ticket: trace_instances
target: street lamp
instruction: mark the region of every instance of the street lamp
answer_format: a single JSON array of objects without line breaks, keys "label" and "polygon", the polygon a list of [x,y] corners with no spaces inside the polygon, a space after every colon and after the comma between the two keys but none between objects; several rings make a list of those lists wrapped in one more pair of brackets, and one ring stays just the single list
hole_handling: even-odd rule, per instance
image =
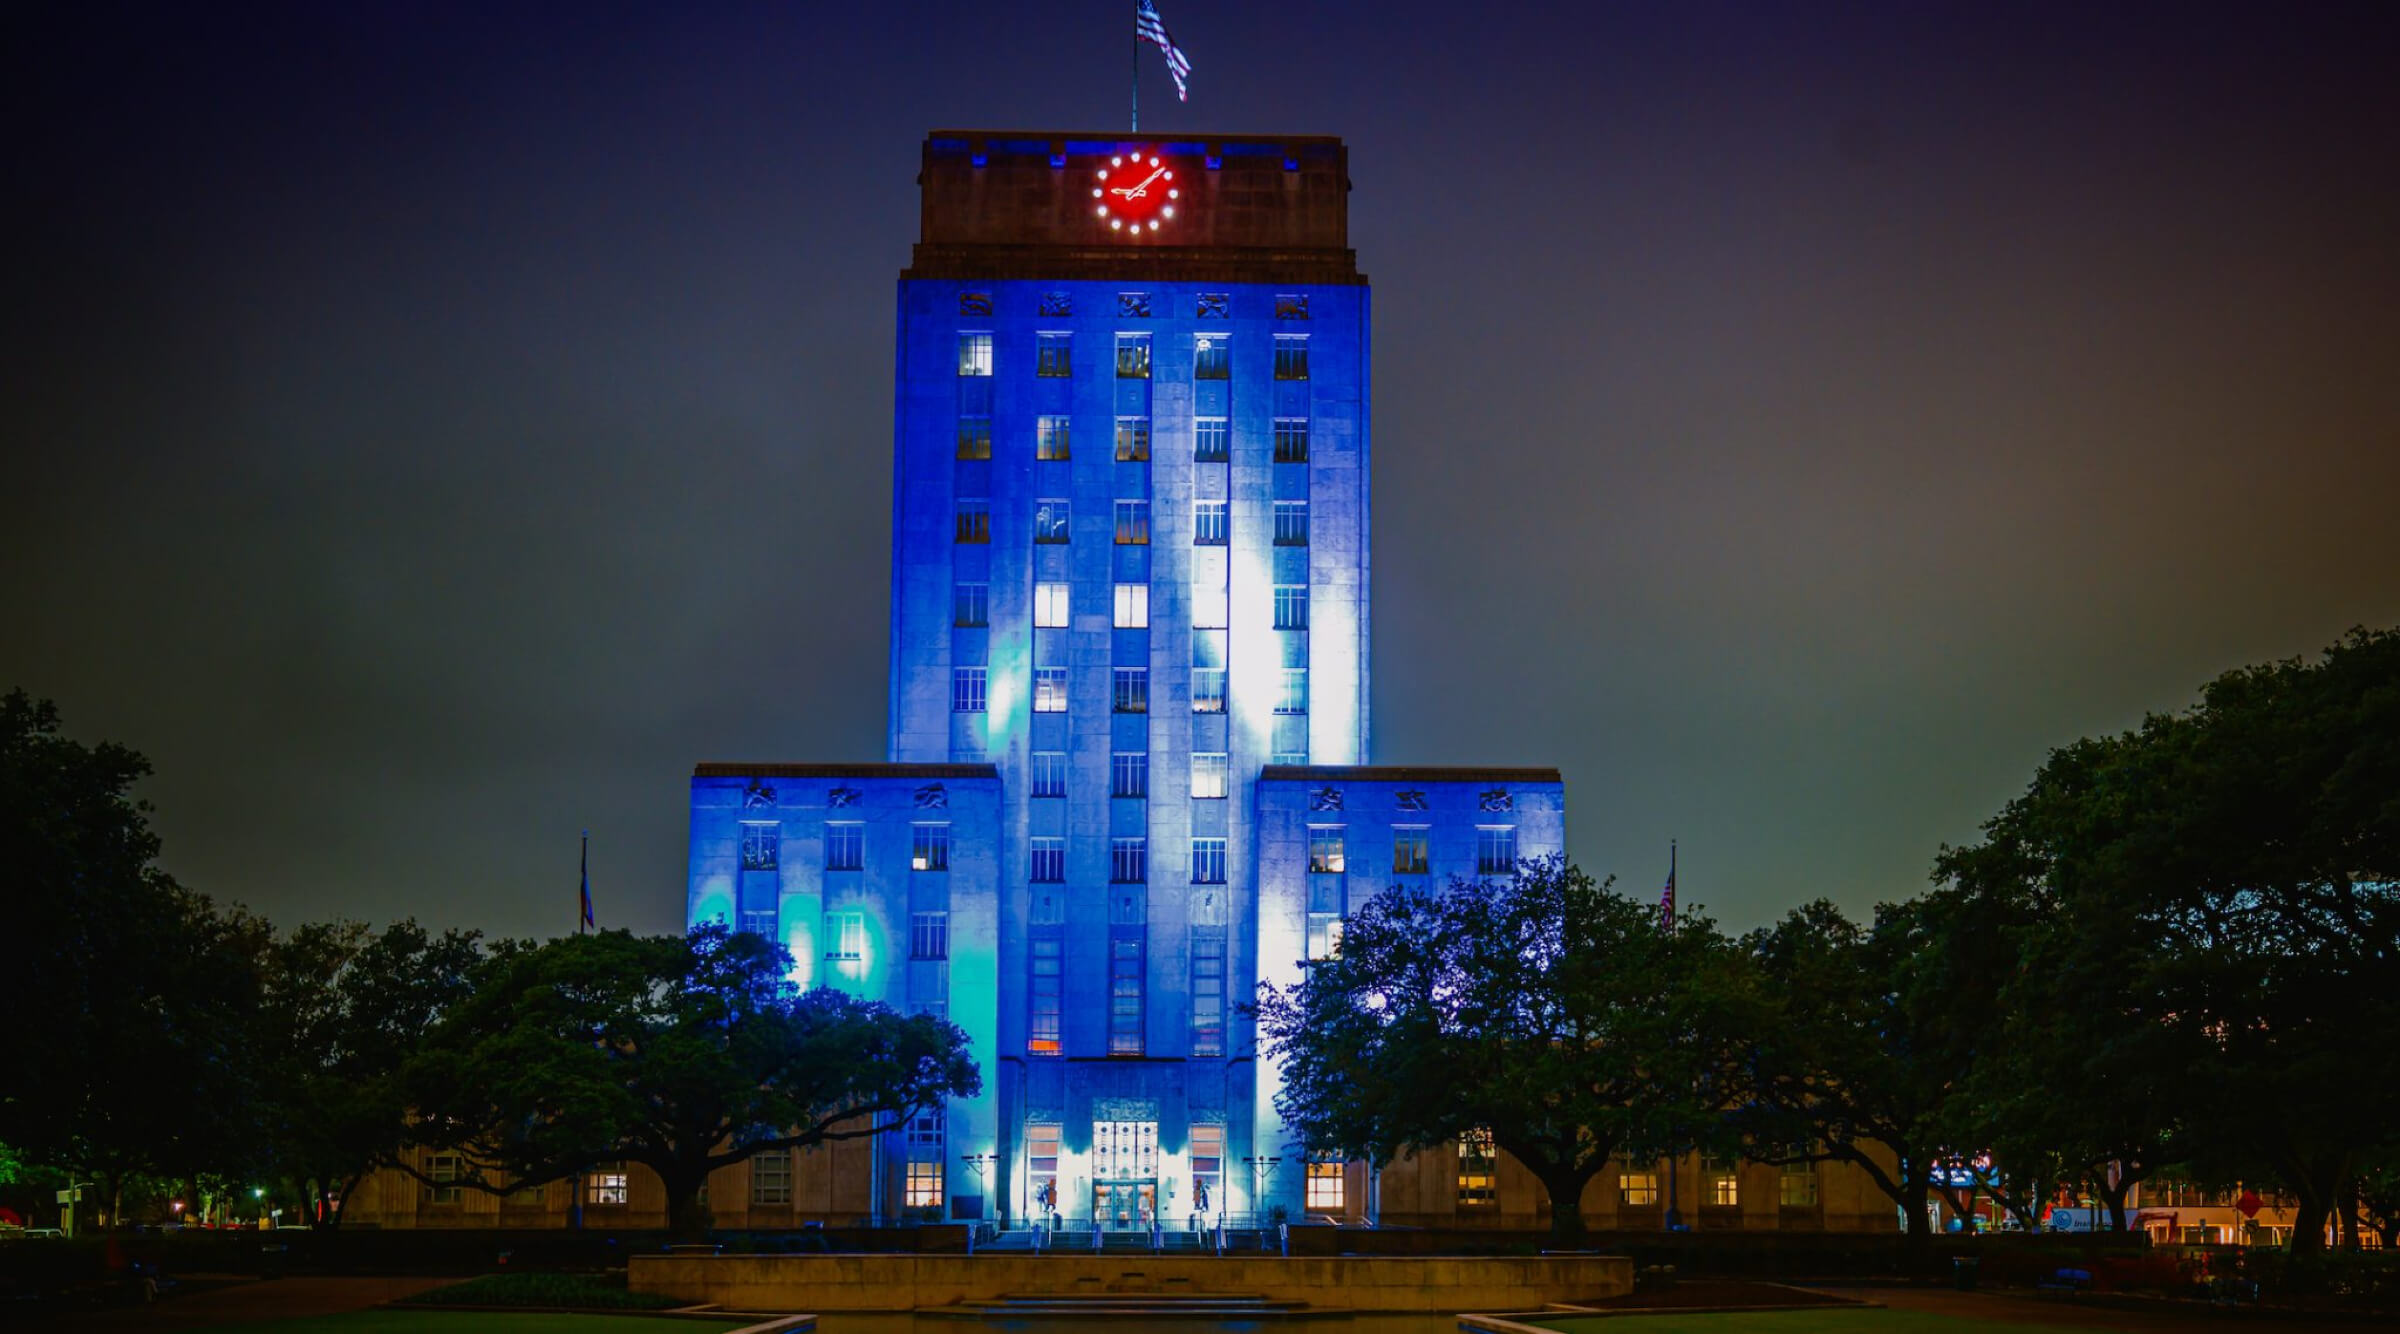
[{"label": "street lamp", "polygon": [[1261,1207],[1261,1201],[1266,1192],[1267,1186],[1281,1160],[1279,1156],[1246,1156],[1243,1161],[1248,1164],[1253,1176],[1252,1212],[1254,1224],[1264,1226],[1265,1209]]},{"label": "street lamp", "polygon": [[986,1188],[986,1173],[997,1163],[997,1155],[991,1153],[961,1154],[961,1160],[976,1172],[978,1179],[978,1191],[985,1199],[989,1198]]}]

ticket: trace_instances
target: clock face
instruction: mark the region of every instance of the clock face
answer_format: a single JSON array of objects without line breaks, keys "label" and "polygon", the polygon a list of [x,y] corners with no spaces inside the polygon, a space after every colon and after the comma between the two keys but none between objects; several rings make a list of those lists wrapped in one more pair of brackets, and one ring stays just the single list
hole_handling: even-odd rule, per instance
[{"label": "clock face", "polygon": [[1176,169],[1156,154],[1137,152],[1112,156],[1107,165],[1097,169],[1091,193],[1095,219],[1113,236],[1127,240],[1155,238],[1172,229],[1180,193]]}]

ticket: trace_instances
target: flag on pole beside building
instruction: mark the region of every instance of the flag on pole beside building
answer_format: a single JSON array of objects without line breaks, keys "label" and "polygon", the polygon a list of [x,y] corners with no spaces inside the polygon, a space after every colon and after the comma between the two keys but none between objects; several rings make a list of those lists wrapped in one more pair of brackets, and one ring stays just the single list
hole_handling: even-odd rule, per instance
[{"label": "flag on pole beside building", "polygon": [[588,868],[588,833],[584,836],[581,860],[581,874],[579,930],[596,927],[593,904],[590,892]]},{"label": "flag on pole beside building", "polygon": [[1672,932],[1675,924],[1677,888],[1676,883],[1676,848],[1671,842],[1670,857],[1670,870],[1661,897],[1661,911],[1662,929]]},{"label": "flag on pole beside building", "polygon": [[1190,61],[1174,43],[1153,0],[1138,0],[1137,17],[1137,37],[1157,45],[1162,51],[1181,100],[1188,100],[1186,81],[1191,69]]}]

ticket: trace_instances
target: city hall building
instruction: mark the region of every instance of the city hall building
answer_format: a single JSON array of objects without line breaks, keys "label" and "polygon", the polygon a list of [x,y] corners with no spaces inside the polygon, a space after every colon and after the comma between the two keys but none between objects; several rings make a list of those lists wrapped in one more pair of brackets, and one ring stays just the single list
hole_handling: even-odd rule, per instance
[{"label": "city hall building", "polygon": [[[800,981],[944,1017],[968,1034],[984,1090],[869,1139],[762,1158],[718,1174],[709,1200],[722,1226],[869,1218],[1024,1219],[1041,1213],[1126,1229],[1206,1215],[1361,1218],[1377,1200],[1386,1219],[1482,1226],[1547,1224],[1537,1184],[1482,1142],[1396,1164],[1371,1191],[1364,1166],[1314,1158],[1276,1115],[1277,1074],[1239,1008],[1263,982],[1287,985],[1336,944],[1347,909],[1390,887],[1512,874],[1520,860],[1565,851],[1565,789],[1552,768],[1382,767],[1371,764],[1371,300],[1349,242],[1347,150],[1337,138],[1230,136],[1163,140],[1050,133],[936,132],[922,145],[920,238],[899,283],[887,757],[880,763],[710,761],[692,776],[687,913],[782,941]],[[1724,1165],[1718,1204],[1771,1221],[1800,1206],[1841,1227],[1874,1206],[1756,1167],[1747,1193]],[[1597,1180],[1586,1204],[1596,1223],[1655,1226],[1663,1196],[1654,1166]],[[582,1187],[586,1220],[642,1222],[661,1208],[645,1172],[605,1167]],[[460,1196],[449,1203],[505,1221],[511,1207],[556,1218],[576,1188],[562,1184],[523,1198]],[[1697,1210],[1703,1165],[1693,1161],[1684,1207]]]}]

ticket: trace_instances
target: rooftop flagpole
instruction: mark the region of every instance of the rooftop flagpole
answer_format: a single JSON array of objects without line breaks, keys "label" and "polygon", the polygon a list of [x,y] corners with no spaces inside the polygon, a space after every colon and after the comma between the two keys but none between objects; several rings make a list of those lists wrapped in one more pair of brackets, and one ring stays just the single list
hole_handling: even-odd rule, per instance
[{"label": "rooftop flagpole", "polygon": [[1141,49],[1143,38],[1137,9],[1136,39],[1133,46],[1131,115],[1130,120],[1129,133],[1138,134],[1139,73]]}]

